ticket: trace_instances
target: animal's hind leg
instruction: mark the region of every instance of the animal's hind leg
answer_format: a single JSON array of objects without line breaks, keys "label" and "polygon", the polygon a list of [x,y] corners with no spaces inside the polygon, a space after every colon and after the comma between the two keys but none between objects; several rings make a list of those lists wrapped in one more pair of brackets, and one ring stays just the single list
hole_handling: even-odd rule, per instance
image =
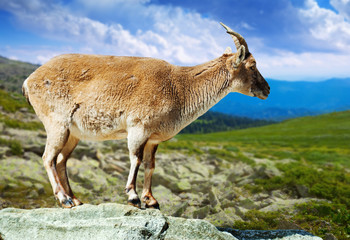
[{"label": "animal's hind leg", "polygon": [[159,209],[159,205],[156,199],[153,197],[151,189],[152,180],[152,176],[155,166],[155,155],[158,145],[156,144],[152,144],[148,142],[145,147],[144,150],[143,160],[144,164],[145,171],[144,174],[144,182],[143,191],[141,199],[145,204],[146,208],[154,208]]},{"label": "animal's hind leg", "polygon": [[141,203],[136,191],[136,180],[139,167],[142,161],[144,148],[147,141],[148,137],[141,128],[133,128],[128,131],[128,144],[130,160],[131,165],[128,179],[125,190],[128,196],[128,204],[139,208],[141,207]]},{"label": "animal's hind leg", "polygon": [[60,181],[65,191],[72,199],[75,206],[81,205],[83,203],[78,199],[76,198],[70,186],[67,174],[66,165],[68,159],[71,154],[77,145],[79,141],[79,139],[75,137],[71,134],[69,134],[68,140],[59,154],[57,158],[57,166],[56,164],[57,169],[57,173]]},{"label": "animal's hind leg", "polygon": [[62,206],[68,208],[75,206],[73,200],[68,194],[65,190],[60,180],[59,176],[57,172],[57,158],[60,153],[67,142],[68,141],[69,133],[68,129],[63,125],[58,123],[54,123],[50,122],[50,128],[47,128],[47,124],[44,124],[47,131],[47,138],[45,150],[43,157],[44,165],[48,175],[55,197],[57,198]]}]

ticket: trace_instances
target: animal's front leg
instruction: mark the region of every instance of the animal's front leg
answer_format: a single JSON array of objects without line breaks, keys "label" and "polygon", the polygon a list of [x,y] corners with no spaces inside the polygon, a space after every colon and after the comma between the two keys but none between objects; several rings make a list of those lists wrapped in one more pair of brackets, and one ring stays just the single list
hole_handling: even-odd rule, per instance
[{"label": "animal's front leg", "polygon": [[154,208],[159,209],[159,205],[156,199],[153,197],[151,189],[152,180],[152,176],[155,166],[155,155],[158,145],[147,143],[144,150],[144,154],[143,158],[145,170],[144,177],[145,178],[144,182],[143,191],[141,199],[145,204],[146,208]]},{"label": "animal's front leg", "polygon": [[128,179],[125,190],[128,197],[128,204],[139,208],[141,207],[141,203],[136,191],[136,182],[138,170],[143,158],[143,154],[144,148],[148,138],[144,133],[144,132],[136,128],[129,130],[128,135],[128,144],[130,160],[131,164]]}]

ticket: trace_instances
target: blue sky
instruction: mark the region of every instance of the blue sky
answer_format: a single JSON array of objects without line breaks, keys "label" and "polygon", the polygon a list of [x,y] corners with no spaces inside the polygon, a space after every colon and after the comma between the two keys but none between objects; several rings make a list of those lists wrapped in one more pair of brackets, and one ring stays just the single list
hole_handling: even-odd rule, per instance
[{"label": "blue sky", "polygon": [[52,57],[64,53],[77,53],[143,56],[160,58],[178,65],[195,65],[220,56],[228,45],[235,49],[232,39],[219,24],[220,20],[245,37],[251,51],[257,61],[259,70],[264,77],[285,80],[322,80],[334,77],[350,77],[350,0],[191,0],[97,0],[0,0],[0,55],[14,59],[42,64]]}]

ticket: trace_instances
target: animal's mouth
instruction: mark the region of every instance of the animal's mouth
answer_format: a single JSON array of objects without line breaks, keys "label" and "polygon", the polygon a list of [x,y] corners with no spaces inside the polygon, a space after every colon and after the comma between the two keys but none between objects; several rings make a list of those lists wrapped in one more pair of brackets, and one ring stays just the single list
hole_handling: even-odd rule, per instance
[{"label": "animal's mouth", "polygon": [[258,97],[258,98],[263,100],[267,99],[270,92],[270,88],[268,87],[267,86],[264,90],[260,90],[258,91],[252,92],[254,96],[254,97]]},{"label": "animal's mouth", "polygon": [[256,95],[256,97],[258,97],[260,99],[264,100],[268,98],[268,95]]}]

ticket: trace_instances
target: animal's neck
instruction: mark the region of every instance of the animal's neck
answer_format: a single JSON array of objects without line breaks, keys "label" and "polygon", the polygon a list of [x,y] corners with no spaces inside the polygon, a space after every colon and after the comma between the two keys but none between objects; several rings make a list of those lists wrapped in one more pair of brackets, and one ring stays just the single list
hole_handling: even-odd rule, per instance
[{"label": "animal's neck", "polygon": [[193,67],[188,68],[189,77],[186,82],[185,87],[185,107],[183,110],[183,114],[187,116],[191,119],[195,119],[203,114],[207,111],[224,97],[232,90],[231,86],[232,86],[231,76],[229,72],[226,67],[226,63],[225,58],[221,57],[204,64]]}]

